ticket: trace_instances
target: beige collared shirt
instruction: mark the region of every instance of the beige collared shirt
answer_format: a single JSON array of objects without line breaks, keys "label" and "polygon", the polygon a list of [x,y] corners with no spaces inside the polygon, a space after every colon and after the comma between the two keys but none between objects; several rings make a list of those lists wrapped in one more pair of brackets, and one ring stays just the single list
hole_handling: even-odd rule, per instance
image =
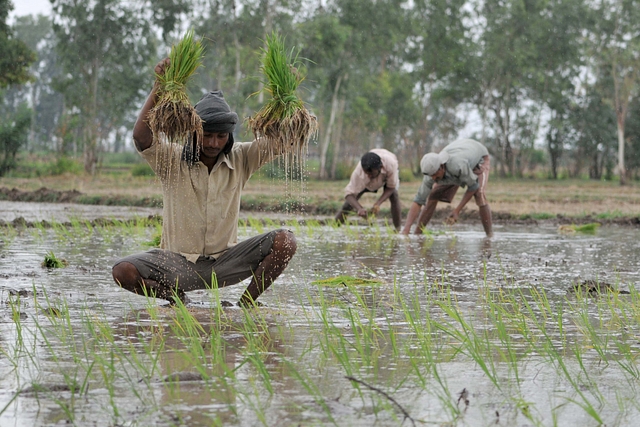
[{"label": "beige collared shirt", "polygon": [[261,139],[253,142],[235,143],[232,151],[227,156],[221,153],[210,174],[206,165],[199,161],[190,168],[186,162],[181,160],[182,146],[177,144],[155,144],[141,153],[159,178],[163,188],[163,226],[161,248],[182,254],[190,261],[195,263],[200,255],[219,257],[223,251],[237,243],[238,220],[242,189],[253,173],[263,165],[274,158],[276,154],[269,148],[267,140]]},{"label": "beige collared shirt", "polygon": [[380,174],[375,179],[370,179],[363,170],[361,162],[359,162],[352,174],[349,184],[345,188],[345,196],[352,195],[356,196],[366,189],[373,192],[386,185],[387,188],[399,188],[398,160],[396,156],[392,153],[385,149],[373,149],[369,151],[376,154],[381,158],[382,166]]}]

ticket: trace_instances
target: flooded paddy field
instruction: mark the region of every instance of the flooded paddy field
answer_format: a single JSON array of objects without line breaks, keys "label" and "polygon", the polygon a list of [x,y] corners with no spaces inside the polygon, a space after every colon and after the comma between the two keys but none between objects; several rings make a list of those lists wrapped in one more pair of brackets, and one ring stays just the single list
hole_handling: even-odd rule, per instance
[{"label": "flooded paddy field", "polygon": [[[636,288],[640,282],[640,231],[634,228],[600,227],[592,234],[560,232],[555,226],[495,226],[495,237],[486,239],[479,224],[459,224],[449,229],[435,223],[431,235],[406,238],[381,224],[336,227],[312,221],[285,220],[298,239],[298,250],[288,269],[260,299],[266,306],[257,309],[221,308],[221,301],[237,302],[245,286],[191,292],[189,306],[165,307],[165,302],[132,294],[115,286],[110,271],[116,258],[147,249],[161,226],[142,217],[136,221],[98,225],[77,217],[66,225],[20,227],[8,225],[0,229],[0,426],[67,425],[124,426],[300,426],[414,426],[553,426],[633,426],[640,415],[639,384],[640,302]],[[280,222],[242,219],[240,239],[281,226]],[[325,285],[314,282],[341,275],[374,279],[379,283]],[[69,263],[65,268],[49,269],[41,265],[48,252]]]}]

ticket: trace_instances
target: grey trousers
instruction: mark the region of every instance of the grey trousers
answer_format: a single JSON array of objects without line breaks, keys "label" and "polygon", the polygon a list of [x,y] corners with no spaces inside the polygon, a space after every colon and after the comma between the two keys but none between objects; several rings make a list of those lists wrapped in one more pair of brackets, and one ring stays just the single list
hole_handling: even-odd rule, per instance
[{"label": "grey trousers", "polygon": [[122,262],[129,262],[135,266],[143,278],[153,280],[168,291],[173,290],[180,290],[184,292],[214,287],[222,287],[236,284],[251,276],[261,262],[270,252],[274,242],[275,236],[280,230],[275,230],[245,240],[230,248],[216,259],[204,256],[200,256],[195,264],[189,261],[181,254],[161,249],[152,249],[146,252],[128,256],[117,261],[114,266]]}]

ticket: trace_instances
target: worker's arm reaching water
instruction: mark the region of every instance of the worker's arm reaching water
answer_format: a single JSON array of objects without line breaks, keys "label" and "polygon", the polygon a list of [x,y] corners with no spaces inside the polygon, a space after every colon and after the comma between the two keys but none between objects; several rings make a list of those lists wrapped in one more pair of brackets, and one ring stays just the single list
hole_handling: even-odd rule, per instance
[{"label": "worker's arm reaching water", "polygon": [[414,233],[421,234],[435,212],[436,207],[439,201],[451,203],[459,187],[468,187],[460,202],[447,219],[448,224],[455,224],[461,211],[470,200],[474,198],[479,209],[479,213],[484,230],[487,236],[492,236],[492,224],[491,211],[485,195],[490,169],[490,159],[488,150],[480,143],[471,139],[460,139],[444,147],[440,153],[428,153],[421,159],[421,167],[424,178],[411,206],[402,233],[409,234],[413,223],[418,220]]},{"label": "worker's arm reaching water", "polygon": [[392,219],[395,228],[399,232],[401,224],[401,207],[398,190],[399,186],[398,163],[396,156],[392,153],[385,149],[373,149],[363,155],[360,161],[352,173],[350,181],[345,190],[345,202],[334,218],[339,223],[344,223],[349,212],[354,211],[361,217],[366,217],[368,212],[360,203],[360,199],[365,192],[376,192],[383,187],[383,192],[370,210],[370,214],[377,215],[383,202],[390,200]]}]

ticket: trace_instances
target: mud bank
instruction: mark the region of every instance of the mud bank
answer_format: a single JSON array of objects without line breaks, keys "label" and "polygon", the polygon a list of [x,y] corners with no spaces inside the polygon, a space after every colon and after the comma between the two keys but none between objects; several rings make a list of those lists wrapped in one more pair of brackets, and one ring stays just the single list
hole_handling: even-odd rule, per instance
[{"label": "mud bank", "polygon": [[[25,191],[14,188],[0,187],[0,224],[29,225],[35,222],[46,221],[68,222],[72,218],[92,221],[98,219],[115,219],[119,220],[161,215],[162,201],[159,196],[146,197],[103,195],[89,195],[76,190],[60,191],[44,187],[34,191]],[[330,221],[341,200],[335,202],[335,210],[324,201],[317,205],[312,203],[284,203],[280,200],[274,200],[270,203],[260,202],[249,196],[244,196],[241,205],[241,218],[263,216],[268,219],[285,221],[295,219],[302,221],[310,219],[321,221]],[[574,216],[559,214],[554,215],[526,214],[493,210],[493,220],[495,224],[510,225],[553,225],[599,223],[603,225],[612,225],[630,227],[640,227],[640,215],[611,216],[590,214]],[[472,203],[460,214],[460,222],[480,222],[476,207]],[[437,222],[445,219],[451,211],[451,207],[445,205],[436,211],[433,220]],[[389,217],[388,210],[383,208],[378,218],[382,219]],[[408,207],[404,207],[402,216],[406,217]]]}]

